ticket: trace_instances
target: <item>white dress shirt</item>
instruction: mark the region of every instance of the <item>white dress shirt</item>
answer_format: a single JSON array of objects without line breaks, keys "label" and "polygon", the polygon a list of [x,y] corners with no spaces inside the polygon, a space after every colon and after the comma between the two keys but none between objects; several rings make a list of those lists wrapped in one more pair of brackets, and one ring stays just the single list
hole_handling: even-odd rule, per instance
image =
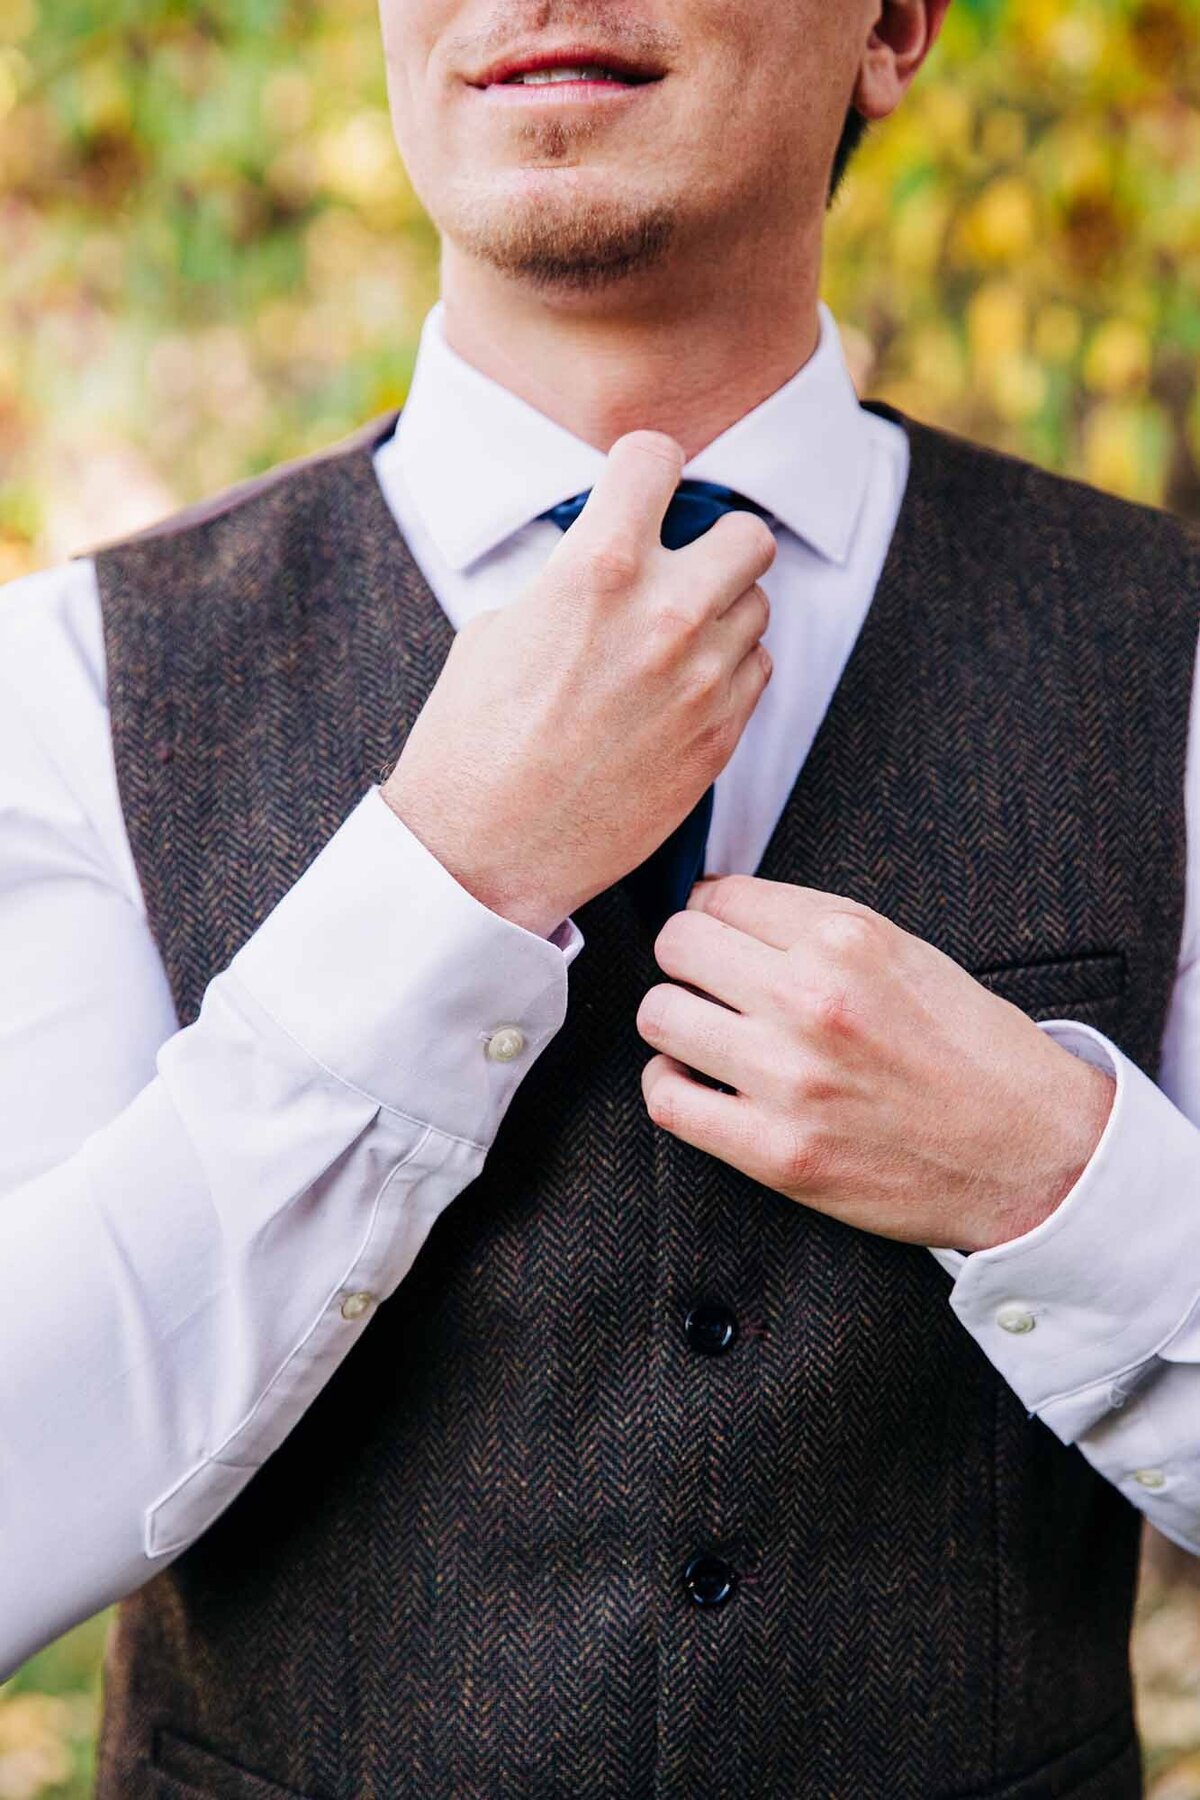
[{"label": "white dress shirt", "polygon": [[[94,563],[84,558],[9,584],[0,595],[0,1197],[0,1677],[70,1625],[141,1584],[209,1526],[288,1433],[384,1299],[403,1307],[402,1281],[436,1217],[478,1173],[519,1082],[567,1016],[569,967],[585,941],[572,919],[544,938],[494,913],[461,887],[369,786],[306,871],[207,989],[199,1018],[180,1032],[117,800]],[[933,1250],[954,1279],[947,1301],[1024,1402],[1180,1543],[1200,1552],[1200,716],[1192,719],[1187,782],[1189,837],[1185,929],[1158,1087],[1092,1026],[1049,1020],[1043,1029],[1117,1076],[1113,1112],[1089,1165],[1057,1211],[1022,1239],[969,1257]],[[774,675],[717,785],[705,872],[755,871],[869,608],[905,487],[908,441],[900,428],[858,406],[832,315],[822,304],[820,346],[797,374],[688,462],[684,473],[734,486],[772,512],[779,554],[766,576]],[[450,351],[438,302],[424,321],[408,402],[374,466],[397,523],[455,629],[478,609],[504,606],[534,579],[561,534],[536,514],[595,482],[605,457]]]}]

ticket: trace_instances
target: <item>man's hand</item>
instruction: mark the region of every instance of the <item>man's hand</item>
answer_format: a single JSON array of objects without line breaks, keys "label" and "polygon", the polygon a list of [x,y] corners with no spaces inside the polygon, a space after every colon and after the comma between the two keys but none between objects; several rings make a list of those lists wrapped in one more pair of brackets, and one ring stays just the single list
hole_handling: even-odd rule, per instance
[{"label": "man's hand", "polygon": [[661,526],[684,465],[683,447],[663,433],[638,429],[616,440],[580,515],[558,541],[532,587],[512,603],[474,616],[456,633],[449,656],[382,790],[385,801],[458,881],[491,909],[542,935],[649,857],[693,807],[729,760],[770,678],[771,658],[761,639],[770,619],[769,600],[758,582],[777,554],[773,532],[763,519],[744,509],[726,513],[696,542],[672,551],[661,542]]},{"label": "man's hand", "polygon": [[[697,883],[685,909],[667,920],[656,939],[656,960],[671,980],[648,989],[636,1014],[639,1034],[659,1052],[643,1069],[643,1092],[651,1119],[673,1134],[783,1194],[861,1229],[893,1239],[972,1251],[1009,1241],[1046,1218],[1077,1180],[1103,1132],[1116,1088],[1111,1077],[1058,1045],[1017,1007],[987,990],[950,957],[862,904],[817,890],[740,874]],[[736,1089],[726,1094],[692,1078],[691,1069]]]}]

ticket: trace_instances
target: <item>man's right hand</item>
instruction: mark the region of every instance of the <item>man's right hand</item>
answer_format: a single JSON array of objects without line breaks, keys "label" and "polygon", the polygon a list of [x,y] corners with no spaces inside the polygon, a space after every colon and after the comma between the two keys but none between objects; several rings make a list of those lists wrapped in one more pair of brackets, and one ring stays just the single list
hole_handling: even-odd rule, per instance
[{"label": "man's right hand", "polygon": [[616,440],[588,500],[529,590],[513,603],[475,616],[457,632],[446,662],[382,791],[387,803],[459,882],[491,909],[542,935],[646,859],[690,811],[729,760],[770,676],[771,658],[760,640],[769,620],[769,602],[758,583],[777,553],[773,534],[762,518],[745,510],[725,513],[696,541],[674,552],[661,543],[661,522],[681,476],[684,450],[666,433],[638,429]]}]

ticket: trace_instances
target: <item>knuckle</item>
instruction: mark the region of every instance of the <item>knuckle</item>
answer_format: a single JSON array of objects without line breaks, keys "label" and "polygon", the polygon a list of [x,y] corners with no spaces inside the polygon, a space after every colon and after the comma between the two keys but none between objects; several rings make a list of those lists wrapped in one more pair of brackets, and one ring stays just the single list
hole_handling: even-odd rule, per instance
[{"label": "knuckle", "polygon": [[668,1007],[670,1003],[671,990],[668,984],[659,983],[647,990],[639,1005],[636,1017],[637,1029],[646,1037],[660,1034],[666,1022]]},{"label": "knuckle", "polygon": [[724,715],[709,719],[700,727],[697,738],[697,753],[706,768],[715,764],[722,768],[734,749],[737,733],[734,721]]},{"label": "knuckle", "polygon": [[853,1030],[858,1008],[849,982],[828,981],[806,993],[803,1009],[809,1029],[815,1036],[845,1036]]},{"label": "knuckle", "polygon": [[739,536],[734,539],[735,545],[759,574],[764,573],[774,560],[777,548],[774,535],[767,523],[756,514],[743,510],[739,510],[726,515]]},{"label": "knuckle", "polygon": [[707,890],[704,905],[704,912],[722,922],[728,922],[728,915],[731,908],[736,908],[738,902],[745,900],[755,878],[741,873],[731,873],[722,876]]},{"label": "knuckle", "polygon": [[691,642],[706,619],[704,609],[668,592],[657,594],[652,609],[651,626],[663,639],[673,644]]},{"label": "knuckle", "polygon": [[757,559],[767,553],[768,546],[774,551],[774,537],[764,520],[749,510],[738,508],[723,514],[720,521],[730,542],[749,557]]},{"label": "knuckle", "polygon": [[816,1135],[797,1120],[788,1120],[777,1127],[772,1158],[773,1169],[781,1184],[793,1188],[803,1187],[813,1181],[818,1173],[820,1164],[820,1151]]},{"label": "knuckle", "polygon": [[794,1072],[787,1085],[789,1105],[797,1112],[834,1101],[839,1096],[841,1089],[835,1075],[830,1069],[814,1059],[807,1062]]},{"label": "knuckle", "polygon": [[679,1110],[674,1092],[666,1081],[660,1079],[650,1084],[646,1099],[647,1110],[652,1121],[667,1131],[674,1131],[679,1119]]},{"label": "knuckle", "polygon": [[660,928],[654,942],[653,951],[657,962],[664,967],[680,954],[695,922],[695,915],[686,911],[672,913]]},{"label": "knuckle", "polygon": [[764,565],[764,574],[774,561],[777,553],[777,541],[771,527],[763,520],[755,519],[758,555]]},{"label": "knuckle", "polygon": [[853,957],[870,949],[876,942],[876,921],[869,913],[835,909],[824,913],[817,919],[814,929],[823,947],[834,956]]},{"label": "knuckle", "polygon": [[690,667],[688,680],[689,690],[695,699],[705,702],[710,701],[715,694],[722,692],[727,678],[723,659],[718,655],[708,653],[694,658]]},{"label": "knuckle", "polygon": [[587,554],[587,569],[594,582],[606,592],[616,588],[625,588],[635,581],[640,570],[640,562],[635,548],[627,539],[616,537],[605,537],[590,545]]}]

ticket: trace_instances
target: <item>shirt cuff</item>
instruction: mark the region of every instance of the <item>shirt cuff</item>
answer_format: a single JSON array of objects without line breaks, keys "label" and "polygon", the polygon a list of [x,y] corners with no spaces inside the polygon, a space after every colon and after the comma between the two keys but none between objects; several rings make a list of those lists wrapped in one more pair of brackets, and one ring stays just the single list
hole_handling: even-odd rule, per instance
[{"label": "shirt cuff", "polygon": [[948,1300],[955,1312],[1032,1414],[1036,1413],[1068,1444],[1129,1396],[1145,1374],[1145,1367],[1194,1311],[1200,1279],[1200,1131],[1113,1042],[1093,1027],[1068,1020],[1038,1021],[1053,1039],[1115,1077],[1116,1090],[1103,1133],[1080,1177],[1054,1211],[1030,1231],[1003,1244],[967,1255],[938,1248],[931,1253],[956,1278]]},{"label": "shirt cuff", "polygon": [[546,938],[492,911],[459,883],[387,804],[378,785],[372,785],[299,878],[230,961],[229,971],[307,1054],[334,1076],[398,1113],[486,1149],[522,1079],[566,1017],[569,968],[585,940],[572,919],[565,920]]}]

